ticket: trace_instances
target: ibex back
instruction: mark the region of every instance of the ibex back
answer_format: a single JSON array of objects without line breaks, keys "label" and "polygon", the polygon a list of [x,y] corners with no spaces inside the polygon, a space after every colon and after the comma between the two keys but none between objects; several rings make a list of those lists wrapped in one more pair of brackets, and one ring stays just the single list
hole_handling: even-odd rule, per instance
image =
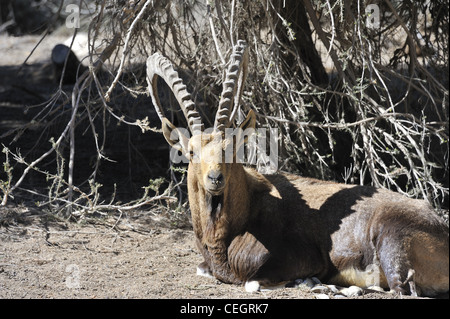
[{"label": "ibex back", "polygon": [[[147,59],[147,78],[153,103],[162,122],[162,129],[167,142],[190,159],[188,170],[188,184],[189,202],[197,245],[204,258],[198,269],[199,273],[213,276],[224,282],[237,284],[256,283],[256,289],[302,278],[315,276],[322,281],[339,285],[355,285],[363,287],[374,285],[402,293],[432,296],[449,291],[449,231],[447,226],[425,201],[411,199],[397,193],[372,187],[340,184],[296,176],[289,174],[263,175],[237,162],[226,163],[222,155],[234,141],[225,137],[224,129],[231,125],[247,73],[248,55],[243,41],[239,41],[234,48],[226,75],[213,129],[209,134],[202,133],[204,126],[185,86],[167,59],[156,53]],[[172,90],[184,113],[193,136],[189,138],[168,121],[163,113],[157,93],[157,76],[164,79]],[[255,126],[255,114],[251,110],[239,128],[243,130]]]}]

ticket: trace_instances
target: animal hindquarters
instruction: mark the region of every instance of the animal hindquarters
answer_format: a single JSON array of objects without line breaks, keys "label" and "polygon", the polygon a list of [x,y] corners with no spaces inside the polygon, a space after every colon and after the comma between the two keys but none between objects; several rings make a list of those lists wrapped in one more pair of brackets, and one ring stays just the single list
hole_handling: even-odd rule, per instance
[{"label": "animal hindquarters", "polygon": [[377,244],[377,251],[382,269],[386,277],[390,289],[397,292],[430,296],[434,296],[438,294],[447,292],[449,287],[449,259],[448,234],[431,233],[413,228],[406,230],[397,229],[393,232],[391,227],[385,225],[384,229]]},{"label": "animal hindquarters", "polygon": [[418,290],[418,293],[428,296],[433,296],[450,291],[449,290],[449,248],[448,235],[443,234],[437,235],[438,236],[422,232],[418,232],[412,240],[411,245],[410,257],[413,271],[414,269],[414,280]]}]

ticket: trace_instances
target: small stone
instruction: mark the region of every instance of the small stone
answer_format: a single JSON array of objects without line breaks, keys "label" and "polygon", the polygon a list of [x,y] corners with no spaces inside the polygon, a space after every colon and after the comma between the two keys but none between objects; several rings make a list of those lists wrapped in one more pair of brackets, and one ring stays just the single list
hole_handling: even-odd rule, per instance
[{"label": "small stone", "polygon": [[319,293],[320,294],[316,294],[315,297],[317,299],[330,299],[330,298],[327,294]]},{"label": "small stone", "polygon": [[296,287],[302,284],[304,280],[302,279],[296,279],[294,282]]},{"label": "small stone", "polygon": [[260,289],[260,285],[258,281],[247,281],[245,284],[245,291],[251,293],[258,292]]},{"label": "small stone", "polygon": [[308,278],[304,280],[302,284],[303,285],[305,285],[310,288],[313,288],[315,285],[314,281],[310,278]]},{"label": "small stone", "polygon": [[315,293],[319,293],[320,295],[320,293],[325,294],[331,291],[331,289],[329,287],[321,285],[317,285],[312,288],[311,287],[311,292]]},{"label": "small stone", "polygon": [[355,286],[349,286],[351,287],[341,289],[339,293],[344,295],[348,297],[354,297],[362,295],[363,290],[359,287]]},{"label": "small stone", "polygon": [[333,294],[337,294],[339,293],[339,289],[334,285],[327,285],[327,286]]},{"label": "small stone", "polygon": [[385,292],[385,291],[382,287],[378,286],[374,286],[376,285],[368,287],[368,289],[380,292]]}]

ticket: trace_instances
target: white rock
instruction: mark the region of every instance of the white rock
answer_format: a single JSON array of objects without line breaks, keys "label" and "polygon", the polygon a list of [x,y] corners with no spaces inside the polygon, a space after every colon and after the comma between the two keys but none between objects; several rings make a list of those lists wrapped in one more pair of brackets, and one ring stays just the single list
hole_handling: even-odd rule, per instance
[{"label": "white rock", "polygon": [[248,292],[252,293],[256,292],[260,290],[260,285],[258,281],[247,281],[245,284],[245,291]]},{"label": "white rock", "polygon": [[331,291],[331,289],[326,286],[321,285],[317,285],[312,288],[311,287],[311,292],[316,293],[320,293],[325,294]]},{"label": "white rock", "polygon": [[215,278],[209,271],[205,271],[205,270],[198,267],[197,268],[196,274],[199,276],[203,276],[205,277],[214,279]]},{"label": "white rock", "polygon": [[330,299],[330,298],[327,294],[319,293],[320,294],[316,294],[315,297],[317,299]]},{"label": "white rock", "polygon": [[351,287],[341,289],[339,293],[344,295],[348,297],[353,297],[362,295],[363,291],[362,288],[355,286],[349,286]]},{"label": "white rock", "polygon": [[337,294],[339,293],[339,289],[334,285],[327,285],[327,286],[333,294]]},{"label": "white rock", "polygon": [[376,285],[368,287],[368,289],[380,292],[385,292],[385,291],[382,287],[378,286],[374,286]]}]

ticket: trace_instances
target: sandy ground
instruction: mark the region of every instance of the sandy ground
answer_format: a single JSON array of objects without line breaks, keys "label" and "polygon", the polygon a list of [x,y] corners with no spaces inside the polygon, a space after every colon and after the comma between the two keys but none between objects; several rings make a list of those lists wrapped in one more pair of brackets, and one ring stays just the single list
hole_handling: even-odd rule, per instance
[{"label": "sandy ground", "polygon": [[[169,221],[162,222],[163,218],[157,218],[150,212],[136,212],[131,216],[124,216],[81,223],[58,221],[49,215],[41,215],[37,210],[33,212],[26,208],[2,208],[2,227],[0,227],[0,298],[86,298],[90,299],[105,298],[224,298],[228,299],[241,298],[319,298],[304,288],[284,288],[247,294],[242,286],[223,284],[216,280],[196,275],[196,266],[202,261],[200,253],[195,248],[193,231],[188,228],[172,228]],[[368,293],[354,298],[365,299],[381,298],[400,299],[401,296],[384,293]],[[330,299],[337,298],[330,294]]]}]

